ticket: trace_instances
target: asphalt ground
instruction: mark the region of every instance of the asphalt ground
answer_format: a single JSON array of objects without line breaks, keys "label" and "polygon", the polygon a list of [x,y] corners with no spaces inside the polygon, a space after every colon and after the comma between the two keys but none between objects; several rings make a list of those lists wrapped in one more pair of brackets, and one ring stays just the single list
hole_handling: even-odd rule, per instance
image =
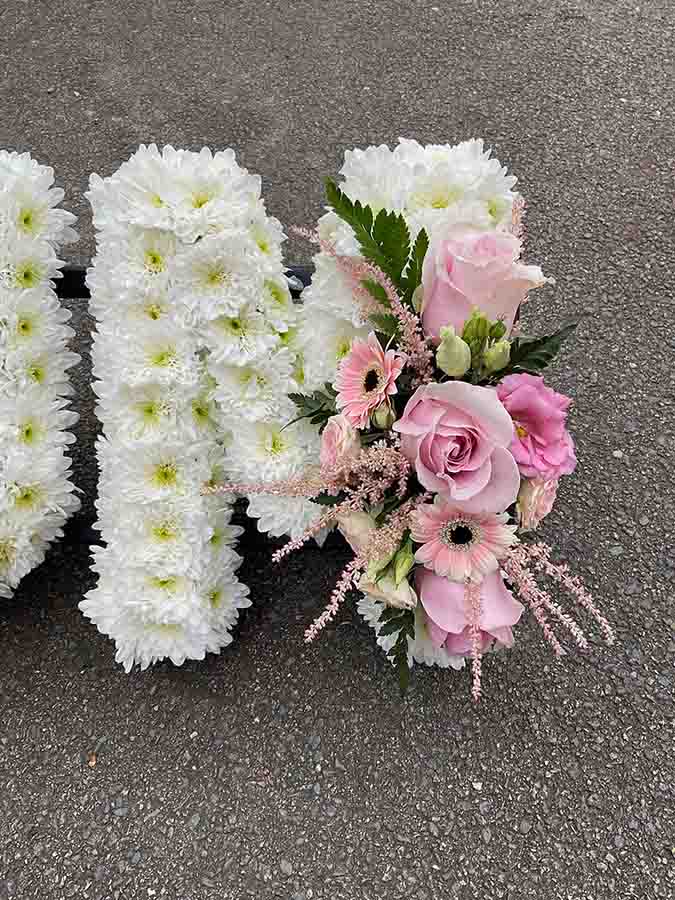
[{"label": "asphalt ground", "polygon": [[[672,897],[675,837],[673,737],[675,536],[675,282],[673,76],[675,9],[671,3],[604,0],[271,3],[93,0],[6,0],[0,9],[0,146],[32,152],[55,167],[83,236],[67,260],[85,263],[94,245],[84,193],[90,170],[109,175],[143,140],[192,148],[234,146],[242,163],[262,174],[269,210],[287,224],[311,224],[322,210],[321,178],[338,170],[343,149],[409,136],[435,142],[481,135],[518,176],[528,203],[526,257],[557,277],[556,289],[538,292],[523,314],[528,329],[543,331],[585,314],[577,336],[549,376],[551,385],[576,397],[572,420],[580,460],[542,534],[588,583],[616,628],[618,643],[554,662],[531,621],[519,626],[515,650],[484,662],[484,700],[472,706],[468,674],[416,669],[407,699],[399,700],[394,674],[350,605],[316,645],[304,647],[301,633],[323,602],[348,553],[336,536],[322,553],[311,547],[277,568],[270,563],[271,545],[249,525],[242,574],[256,599],[229,650],[204,662],[125,675],[113,661],[113,646],[79,615],[76,604],[91,584],[87,538],[96,481],[88,352],[90,325],[84,302],[72,301],[83,363],[75,373],[80,419],[74,469],[86,503],[66,536],[0,611],[0,898],[224,900],[252,897],[297,900],[435,900],[473,898],[591,900]],[[290,243],[288,260],[306,262],[305,247]]]}]

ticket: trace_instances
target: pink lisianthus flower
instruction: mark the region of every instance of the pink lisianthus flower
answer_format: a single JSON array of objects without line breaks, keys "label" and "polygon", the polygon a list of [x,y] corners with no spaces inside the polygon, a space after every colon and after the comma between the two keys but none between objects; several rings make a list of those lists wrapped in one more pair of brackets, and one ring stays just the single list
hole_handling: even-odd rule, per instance
[{"label": "pink lisianthus flower", "polygon": [[526,531],[536,529],[543,519],[551,512],[556,498],[558,486],[558,479],[549,479],[535,478],[523,480],[517,501],[517,509],[520,521],[520,527]]},{"label": "pink lisianthus flower", "polygon": [[508,525],[508,513],[466,514],[438,495],[434,503],[420,506],[415,510],[411,531],[412,540],[423,545],[415,552],[415,560],[440,576],[463,582],[467,579],[477,581],[498,569],[500,559],[504,558],[509,548],[517,542],[515,525]]},{"label": "pink lisianthus flower", "polygon": [[557,479],[573,471],[577,462],[572,438],[566,428],[567,412],[572,402],[571,398],[556,392],[545,385],[542,377],[523,373],[507,376],[497,387],[497,393],[502,403],[512,417],[515,429],[511,450],[521,473],[527,478]]},{"label": "pink lisianthus flower", "polygon": [[440,494],[463,512],[502,512],[516,500],[520,484],[518,469],[510,450],[514,433],[513,423],[494,390],[458,381],[420,386],[408,402],[402,416],[393,426],[393,430],[401,434],[401,451],[414,465],[418,480],[425,489]]},{"label": "pink lisianthus flower", "polygon": [[[444,647],[448,653],[454,655],[471,656],[472,650],[470,611],[467,607],[464,584],[449,580],[420,567],[416,573],[416,585],[418,598],[424,610],[427,628],[432,643],[437,647]],[[481,610],[479,622],[479,652],[485,652],[494,644],[512,648],[514,642],[512,628],[519,620],[524,609],[506,587],[499,571],[494,571],[481,582]]]},{"label": "pink lisianthus flower", "polygon": [[325,468],[333,468],[338,465],[347,463],[356,459],[361,452],[362,448],[358,432],[344,415],[337,415],[329,418],[322,434],[320,450],[320,458],[321,466]]},{"label": "pink lisianthus flower", "polygon": [[349,353],[340,364],[335,382],[335,386],[338,391],[336,402],[350,423],[357,428],[362,428],[367,425],[370,415],[382,404],[389,403],[389,397],[397,393],[396,380],[401,373],[406,361],[405,356],[393,350],[384,351],[373,331],[366,340],[354,339]]},{"label": "pink lisianthus flower", "polygon": [[502,320],[510,333],[519,306],[525,299],[529,290],[552,280],[544,276],[540,267],[522,264],[519,260],[521,249],[521,241],[510,233],[495,231],[481,232],[457,225],[442,239],[431,245],[425,257],[423,269],[423,288],[422,321],[425,334],[439,341],[441,327],[452,325],[459,334],[475,306],[490,320]]}]

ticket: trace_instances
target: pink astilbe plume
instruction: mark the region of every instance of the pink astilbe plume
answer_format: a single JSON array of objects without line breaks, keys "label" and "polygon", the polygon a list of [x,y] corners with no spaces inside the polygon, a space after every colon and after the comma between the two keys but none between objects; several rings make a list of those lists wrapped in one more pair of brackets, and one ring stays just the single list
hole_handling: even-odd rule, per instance
[{"label": "pink astilbe plume", "polygon": [[334,258],[340,269],[350,280],[355,299],[364,317],[385,312],[383,306],[376,301],[362,282],[368,280],[376,282],[384,291],[390,306],[390,311],[398,320],[401,330],[399,349],[407,358],[407,366],[413,373],[413,387],[432,381],[434,377],[433,353],[424,334],[419,317],[410,309],[405,306],[389,277],[376,266],[361,257],[344,256],[337,253],[333,244],[329,241],[323,239],[315,232],[300,228],[293,228],[294,232],[316,244],[325,252]]},{"label": "pink astilbe plume", "polygon": [[465,601],[467,605],[470,625],[472,672],[472,697],[475,703],[479,701],[481,693],[482,667],[482,645],[480,625],[481,615],[481,586],[480,582],[467,581],[465,585]]},{"label": "pink astilbe plume", "polygon": [[535,576],[535,571],[541,571],[566,588],[578,604],[582,606],[591,614],[598,624],[607,643],[612,644],[614,640],[613,632],[608,622],[601,614],[578,577],[568,575],[568,567],[564,565],[556,565],[550,562],[551,548],[544,544],[521,545],[513,549],[502,565],[508,579],[520,597],[531,609],[546,639],[557,656],[562,656],[565,652],[551,625],[547,614],[553,616],[573,637],[580,649],[588,649],[588,641],[580,625],[554,601],[547,592],[540,587]]}]

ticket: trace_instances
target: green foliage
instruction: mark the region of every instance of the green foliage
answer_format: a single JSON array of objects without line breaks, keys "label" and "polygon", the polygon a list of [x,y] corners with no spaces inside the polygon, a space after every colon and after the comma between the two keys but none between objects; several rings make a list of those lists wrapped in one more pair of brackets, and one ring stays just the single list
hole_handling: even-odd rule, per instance
[{"label": "green foliage", "polygon": [[383,636],[397,634],[396,641],[387,654],[397,671],[401,695],[404,696],[409,685],[410,669],[408,662],[408,638],[414,638],[415,632],[415,616],[413,610],[403,610],[392,607],[384,607],[378,622],[383,624],[378,635]]},{"label": "green foliage", "polygon": [[572,335],[579,323],[574,322],[549,335],[539,338],[518,337],[513,340],[511,346],[510,360],[508,366],[499,374],[500,378],[513,373],[523,373],[538,374],[553,362],[565,340]]},{"label": "green foliage", "polygon": [[398,336],[400,332],[400,327],[398,319],[395,316],[387,314],[371,314],[368,321],[372,322],[377,332],[389,338]]},{"label": "green foliage", "polygon": [[316,391],[310,395],[293,393],[288,395],[298,409],[300,415],[283,427],[288,427],[298,421],[308,419],[313,424],[324,426],[328,419],[336,413],[335,397],[336,393],[331,385],[325,385],[323,389]]},{"label": "green foliage", "polygon": [[320,494],[311,498],[312,502],[326,506],[335,506],[342,502],[346,499],[346,495],[343,493],[336,495],[332,495],[325,493]]},{"label": "green foliage", "polygon": [[403,273],[410,255],[410,237],[407,225],[402,215],[382,209],[375,218],[370,207],[362,205],[359,201],[352,201],[344,194],[333,180],[328,178],[326,182],[327,199],[337,215],[350,225],[359,243],[364,257],[371,262],[390,278],[396,288],[403,293],[405,289],[403,283]]},{"label": "green foliage", "polygon": [[425,230],[421,229],[417,236],[405,275],[403,282],[403,299],[406,304],[412,305],[412,298],[415,290],[422,283],[422,273],[424,260],[429,244],[429,239]]}]

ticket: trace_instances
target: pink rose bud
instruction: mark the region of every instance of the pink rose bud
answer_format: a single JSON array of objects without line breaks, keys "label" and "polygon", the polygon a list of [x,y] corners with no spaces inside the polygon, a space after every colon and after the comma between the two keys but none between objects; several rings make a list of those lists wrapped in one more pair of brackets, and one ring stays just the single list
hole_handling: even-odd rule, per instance
[{"label": "pink rose bud", "polygon": [[322,434],[320,453],[321,467],[330,468],[355,460],[361,452],[361,444],[358,432],[343,414],[330,417]]},{"label": "pink rose bud", "polygon": [[558,479],[548,479],[536,478],[523,480],[517,501],[517,509],[520,520],[520,526],[523,531],[535,530],[541,522],[552,510],[557,495]]}]

